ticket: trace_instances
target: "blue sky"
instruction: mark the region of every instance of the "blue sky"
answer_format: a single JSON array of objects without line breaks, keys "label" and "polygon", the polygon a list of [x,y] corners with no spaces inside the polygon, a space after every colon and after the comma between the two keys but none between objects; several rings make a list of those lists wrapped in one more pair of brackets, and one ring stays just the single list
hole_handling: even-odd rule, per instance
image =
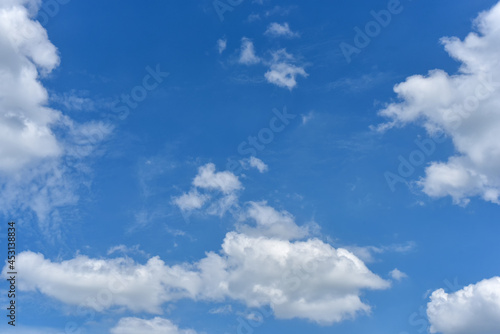
[{"label": "blue sky", "polygon": [[[0,328],[1,333],[168,333],[394,333],[491,334],[500,332],[499,214],[500,194],[500,64],[500,5],[492,0],[446,2],[395,0],[320,3],[261,0],[136,1],[3,0],[0,4],[0,198],[0,244],[7,245],[7,221],[16,220],[17,266],[16,327],[9,326],[4,315]],[[2,308],[6,314],[8,285],[1,284]]]}]

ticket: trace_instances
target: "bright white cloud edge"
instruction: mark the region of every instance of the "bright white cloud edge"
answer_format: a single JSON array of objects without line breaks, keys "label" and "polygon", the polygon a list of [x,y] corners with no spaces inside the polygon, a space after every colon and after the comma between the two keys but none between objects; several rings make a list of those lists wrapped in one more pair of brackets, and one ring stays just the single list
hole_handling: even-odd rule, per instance
[{"label": "bright white cloud edge", "polygon": [[425,175],[418,183],[426,194],[435,198],[451,196],[455,204],[466,205],[471,197],[479,196],[488,201],[499,204],[500,186],[500,106],[500,63],[497,58],[500,53],[500,2],[490,10],[481,13],[475,21],[476,32],[470,33],[463,41],[455,37],[442,39],[445,49],[451,57],[463,63],[457,75],[450,75],[442,70],[432,70],[426,76],[416,75],[395,86],[394,90],[398,95],[400,102],[391,103],[379,113],[391,121],[380,126],[379,130],[386,130],[395,126],[402,126],[412,123],[422,124],[430,135],[441,130],[452,140],[457,153],[445,162],[433,162],[426,168]]}]

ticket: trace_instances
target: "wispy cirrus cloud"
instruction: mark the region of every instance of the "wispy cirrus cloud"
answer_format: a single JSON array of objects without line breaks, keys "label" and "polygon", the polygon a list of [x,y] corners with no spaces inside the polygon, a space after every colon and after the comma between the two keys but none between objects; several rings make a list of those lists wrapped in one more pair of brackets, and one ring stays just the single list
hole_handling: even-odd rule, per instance
[{"label": "wispy cirrus cloud", "polygon": [[192,330],[186,330],[180,329],[174,324],[170,320],[158,317],[151,319],[144,319],[133,317],[129,317],[120,319],[117,325],[111,329],[110,334],[134,334],[138,333],[151,334],[196,334],[196,331]]}]

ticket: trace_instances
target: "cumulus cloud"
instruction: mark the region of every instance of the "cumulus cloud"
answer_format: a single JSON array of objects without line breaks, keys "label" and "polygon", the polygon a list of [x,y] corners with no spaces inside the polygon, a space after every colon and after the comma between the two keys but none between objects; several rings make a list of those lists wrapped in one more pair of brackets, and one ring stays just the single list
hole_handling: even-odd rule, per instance
[{"label": "cumulus cloud", "polygon": [[111,334],[135,334],[139,333],[150,334],[196,334],[195,330],[182,330],[172,323],[170,320],[158,317],[148,320],[133,317],[121,318],[118,323],[115,327],[110,330]]},{"label": "cumulus cloud", "polygon": [[[113,307],[125,307],[134,312],[161,313],[161,305],[166,302],[186,298],[197,300],[222,301],[228,298],[242,302],[250,307],[270,306],[278,319],[302,318],[326,324],[354,317],[359,313],[369,312],[370,306],[361,301],[360,294],[361,289],[384,289],[389,287],[389,283],[371,272],[356,256],[344,249],[336,249],[317,239],[292,242],[275,238],[251,236],[231,231],[225,237],[220,253],[211,252],[198,263],[168,266],[156,256],[143,265],[138,264],[129,259],[93,259],[83,256],[60,262],[52,262],[40,254],[27,251],[20,254],[17,260],[18,270],[24,273],[19,282],[19,289],[23,291],[37,291],[68,304],[86,306],[101,311]],[[4,267],[3,276],[8,271]]]},{"label": "cumulus cloud", "polygon": [[[48,95],[46,90],[39,81],[40,75],[48,74],[59,65],[59,58],[56,47],[49,41],[46,31],[40,24],[32,19],[31,14],[24,5],[27,1],[15,0],[0,3],[0,48],[2,52],[0,56],[0,133],[0,171],[14,171],[28,164],[42,159],[61,155],[63,150],[50,127],[59,121],[62,115],[58,111],[47,108]],[[37,11],[37,2],[30,1],[31,11]]]},{"label": "cumulus cloud", "polygon": [[[217,172],[214,164],[209,163],[200,167],[192,183],[193,187],[189,192],[177,197],[172,197],[172,202],[183,211],[189,211],[201,209],[206,204],[206,213],[212,215],[222,216],[230,209],[238,206],[238,197],[237,192],[244,188],[236,175],[229,171]],[[206,193],[199,193],[203,191]]]},{"label": "cumulus cloud", "polygon": [[253,237],[243,234],[231,232],[226,237],[222,246],[225,261],[220,264],[219,259],[210,261],[219,263],[218,276],[226,295],[234,299],[242,301],[252,307],[271,306],[277,318],[285,319],[300,318],[327,324],[354,317],[357,313],[368,312],[371,308],[361,301],[359,294],[361,289],[383,289],[389,287],[388,283],[368,270],[364,264],[351,253],[343,249],[336,249],[316,239],[294,242],[264,237]]},{"label": "cumulus cloud", "polygon": [[[78,198],[77,190],[86,184],[84,177],[90,170],[82,161],[96,152],[96,148],[112,131],[112,127],[102,122],[91,122],[84,124],[78,124],[60,112],[48,107],[49,100],[47,91],[39,80],[59,66],[59,57],[56,47],[50,42],[46,31],[34,18],[37,14],[41,1],[35,0],[10,0],[0,2],[0,103],[0,186],[3,190],[0,194],[0,211],[7,215],[23,210],[26,217],[35,212],[42,230],[50,238],[58,238],[58,224],[62,221],[57,208],[77,203]],[[71,101],[83,107],[83,101]]]},{"label": "cumulus cloud", "polygon": [[485,200],[499,204],[500,186],[500,108],[500,63],[497,58],[500,53],[500,2],[490,10],[480,14],[475,21],[476,32],[472,32],[463,41],[455,37],[441,39],[448,54],[462,64],[457,74],[451,75],[441,70],[432,70],[426,76],[416,75],[408,78],[393,89],[401,100],[385,107],[379,114],[390,119],[388,123],[382,124],[378,129],[383,130],[416,122],[423,125],[430,135],[441,130],[453,141],[456,153],[445,162],[432,162],[426,169],[425,176],[418,183],[426,194],[432,197],[451,196],[455,204],[467,204],[470,197],[479,196]]},{"label": "cumulus cloud", "polygon": [[297,83],[296,78],[298,76],[307,77],[308,75],[303,67],[294,64],[295,60],[293,56],[287,53],[285,49],[283,49],[272,53],[272,60],[270,64],[270,69],[265,73],[265,77],[269,83],[274,84],[280,87],[289,88],[287,89],[291,90],[296,87]]},{"label": "cumulus cloud", "polygon": [[431,326],[430,333],[455,334],[468,334],[472,333],[493,334],[500,332],[500,277],[494,277],[466,287],[456,292],[448,294],[442,289],[434,291],[427,306],[427,313]]},{"label": "cumulus cloud", "polygon": [[271,59],[261,58],[256,55],[254,45],[252,41],[245,37],[242,40],[242,44],[238,62],[247,65],[255,65],[261,63],[269,67],[268,71],[264,75],[268,82],[277,86],[291,90],[297,86],[297,76],[307,77],[308,75],[303,67],[299,65],[296,59],[284,49],[271,52]]},{"label": "cumulus cloud", "polygon": [[[370,306],[361,299],[362,291],[368,289],[387,289],[391,284],[369,270],[363,262],[351,252],[342,248],[337,249],[318,239],[310,238],[308,226],[298,226],[290,212],[277,210],[263,202],[248,202],[234,216],[236,220],[236,230],[226,234],[219,251],[210,251],[200,261],[169,266],[158,257],[152,257],[144,264],[138,263],[129,258],[97,259],[79,255],[72,259],[53,261],[38,253],[27,251],[17,254],[17,269],[23,273],[18,282],[20,291],[37,291],[64,303],[101,311],[112,308],[124,308],[137,313],[162,314],[162,305],[182,299],[200,300],[220,303],[230,300],[239,302],[249,307],[270,307],[278,319],[302,318],[322,324],[330,324],[370,312]],[[237,177],[229,172],[216,172],[214,164],[201,166],[193,182],[194,187],[220,193],[226,200],[238,202],[234,192],[243,188]],[[108,254],[129,249],[122,245],[111,249]],[[143,320],[133,318],[134,322],[141,324]],[[8,270],[5,266],[2,273],[5,277]],[[158,320],[152,322],[156,324],[162,321]]]},{"label": "cumulus cloud", "polygon": [[200,209],[209,198],[209,196],[201,194],[195,189],[189,192],[182,195],[173,199],[174,204],[176,204],[180,209],[184,211],[189,210]]},{"label": "cumulus cloud", "polygon": [[409,277],[403,272],[402,272],[396,268],[389,273],[392,278],[398,281],[400,281],[404,278],[405,278]]},{"label": "cumulus cloud", "polygon": [[182,298],[195,296],[199,284],[197,275],[180,266],[169,267],[157,257],[150,258],[145,265],[137,264],[130,259],[121,258],[104,260],[78,256],[70,260],[58,262],[52,262],[41,254],[27,251],[18,255],[18,269],[23,271],[26,275],[26,280],[19,280],[19,289],[26,291],[39,291],[44,294],[67,304],[85,306],[100,311],[115,306],[126,307],[132,311],[137,312],[142,311],[155,314],[161,314],[161,303]]},{"label": "cumulus cloud", "polygon": [[243,38],[242,39],[242,43],[240,52],[239,63],[247,65],[252,65],[256,64],[260,62],[260,58],[256,56],[255,50],[253,42],[249,39],[245,37]]},{"label": "cumulus cloud", "polygon": [[270,24],[265,32],[265,34],[270,36],[273,37],[285,37],[289,38],[298,37],[299,35],[291,30],[288,23],[280,24],[275,22]]},{"label": "cumulus cloud", "polygon": [[200,167],[198,171],[198,175],[193,179],[193,185],[202,189],[217,190],[223,192],[224,194],[228,194],[240,189],[242,189],[242,185],[237,176],[232,173],[228,171],[220,172],[216,172],[215,164],[209,163],[204,166]]}]

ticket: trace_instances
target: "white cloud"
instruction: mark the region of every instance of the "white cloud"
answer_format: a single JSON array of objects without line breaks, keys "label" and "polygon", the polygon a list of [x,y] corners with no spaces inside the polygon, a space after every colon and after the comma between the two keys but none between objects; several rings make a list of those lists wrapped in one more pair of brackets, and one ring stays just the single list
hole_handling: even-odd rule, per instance
[{"label": "white cloud", "polygon": [[[39,81],[40,74],[47,74],[60,64],[56,48],[49,40],[45,29],[37,22],[32,19],[28,10],[24,5],[26,1],[3,1],[0,5],[0,48],[2,52],[0,56],[0,134],[0,172],[12,172],[26,165],[45,158],[61,156],[63,150],[50,127],[59,121],[62,115],[58,112],[47,107],[48,95],[46,90]],[[37,10],[36,2],[30,2],[32,12]]]},{"label": "white cloud", "polygon": [[422,123],[430,134],[441,130],[451,138],[457,153],[449,158],[447,162],[433,162],[426,170],[426,175],[418,183],[426,194],[432,197],[451,196],[456,204],[466,204],[472,196],[480,196],[485,200],[499,204],[500,186],[500,108],[500,64],[497,59],[500,52],[500,2],[490,10],[480,14],[475,23],[478,32],[472,32],[463,41],[455,37],[442,39],[445,48],[451,57],[461,62],[462,66],[457,74],[450,75],[441,70],[430,71],[427,76],[416,75],[408,78],[405,82],[396,85],[394,89],[401,101],[389,105],[379,113],[392,120],[378,128],[384,130],[396,126],[403,126],[413,122]]},{"label": "white cloud", "polygon": [[139,333],[150,334],[196,334],[195,330],[181,330],[169,320],[162,318],[158,317],[148,320],[133,317],[121,318],[118,323],[115,327],[110,330],[111,334],[135,334]]},{"label": "white cloud", "polygon": [[238,197],[235,193],[230,193],[230,194],[223,196],[216,200],[211,203],[207,209],[206,212],[211,215],[216,215],[222,217],[225,213],[231,209],[234,210],[239,207],[238,206]]},{"label": "white cloud", "polygon": [[[386,289],[390,284],[368,270],[362,262],[347,250],[334,248],[316,239],[292,243],[286,240],[262,237],[253,237],[231,231],[226,235],[220,255],[210,251],[204,259],[193,265],[168,266],[157,257],[152,258],[144,265],[137,264],[129,259],[112,259],[100,260],[79,256],[71,260],[60,262],[53,262],[36,253],[22,252],[17,259],[18,269],[24,273],[19,279],[19,290],[24,291],[37,291],[68,304],[88,306],[100,311],[116,306],[126,307],[132,311],[159,314],[163,303],[184,298],[219,301],[229,298],[240,301],[251,307],[271,306],[277,318],[285,319],[302,318],[325,324],[341,321],[369,311],[370,307],[360,300],[360,289]],[[6,275],[7,267],[2,274]]]},{"label": "white cloud", "polygon": [[409,277],[403,272],[402,272],[396,268],[389,273],[392,278],[398,281],[400,281],[404,278],[405,278]]},{"label": "white cloud", "polygon": [[[17,260],[18,270],[24,272],[18,283],[20,291],[37,291],[67,304],[87,306],[99,311],[115,307],[125,307],[134,312],[161,313],[163,303],[185,298],[220,302],[229,299],[239,301],[250,307],[270,306],[277,318],[284,319],[300,318],[307,319],[323,324],[329,324],[352,318],[361,313],[368,313],[371,308],[360,299],[361,289],[387,289],[390,284],[370,271],[361,260],[345,249],[337,249],[317,239],[291,242],[286,239],[296,237],[302,232],[294,223],[290,214],[276,211],[268,207],[256,205],[249,214],[258,224],[257,228],[247,230],[249,234],[232,232],[226,235],[219,253],[210,252],[197,263],[168,266],[156,256],[143,265],[128,259],[92,259],[81,255],[71,260],[56,262],[45,259],[43,255],[27,251],[19,254]],[[283,231],[284,226],[295,232]],[[3,272],[4,277],[8,268],[4,267]]]},{"label": "white cloud", "polygon": [[249,162],[250,166],[258,169],[260,173],[264,173],[264,172],[268,171],[268,166],[261,160],[253,156],[251,156]]},{"label": "white cloud", "polygon": [[298,33],[294,32],[292,32],[290,28],[288,23],[280,24],[275,22],[270,24],[265,32],[265,34],[270,36],[273,37],[285,37],[289,38],[298,37]]},{"label": "white cloud", "polygon": [[217,46],[219,54],[222,54],[225,50],[227,46],[227,39],[223,38],[224,39],[219,39],[217,42]]},{"label": "white cloud", "polygon": [[431,326],[430,333],[455,334],[469,334],[473,333],[490,334],[495,334],[500,332],[500,277],[494,277],[466,287],[456,292],[448,294],[442,289],[437,290],[432,293],[430,301],[427,306],[427,313]]},{"label": "white cloud", "polygon": [[176,204],[180,209],[184,211],[189,210],[200,209],[209,198],[209,196],[201,194],[195,189],[189,192],[182,195],[173,199],[174,204]]},{"label": "white cloud", "polygon": [[377,246],[362,246],[364,247],[356,246],[346,246],[345,248],[350,251],[358,257],[365,262],[375,262],[376,258],[375,259],[375,254],[382,254],[386,252],[406,253],[413,250],[416,246],[414,242],[408,242],[404,244],[397,244],[375,247]]},{"label": "white cloud", "polygon": [[211,309],[209,311],[210,314],[229,314],[233,312],[232,306],[230,305],[226,305],[224,306],[223,306]]},{"label": "white cloud", "polygon": [[[189,193],[185,193],[178,197],[174,197],[171,201],[183,211],[190,211],[200,209],[206,204],[206,213],[212,215],[222,216],[230,209],[238,206],[238,200],[237,191],[244,188],[236,175],[228,171],[220,172],[216,172],[215,164],[209,163],[198,168],[198,173],[193,180],[193,186]],[[199,189],[210,193],[208,194],[200,194]]]},{"label": "white cloud", "polygon": [[148,254],[144,251],[140,249],[140,245],[135,245],[131,247],[127,247],[126,245],[118,245],[112,247],[108,249],[107,254],[108,256],[113,254],[116,253],[128,254],[130,253],[139,254],[144,256],[149,257],[149,254]]},{"label": "white cloud", "polygon": [[213,190],[217,190],[223,192],[224,194],[228,194],[238,190],[242,189],[242,185],[237,176],[232,173],[227,171],[221,172],[216,172],[215,164],[209,163],[199,168],[198,175],[194,178],[193,183],[194,186],[204,189]]},{"label": "white cloud", "polygon": [[[248,202],[243,209],[239,208],[235,191],[243,188],[238,178],[230,172],[216,172],[213,163],[200,167],[193,185],[219,192],[223,199],[209,205],[223,207],[226,199],[239,209],[234,213],[236,220],[236,231],[227,233],[218,252],[207,252],[205,257],[196,262],[169,266],[158,257],[152,257],[143,265],[128,258],[94,259],[79,255],[72,259],[63,261],[51,261],[40,254],[27,251],[20,253],[16,259],[18,270],[23,273],[18,282],[20,291],[36,291],[67,304],[92,308],[98,311],[114,308],[125,308],[133,312],[145,312],[151,314],[161,314],[164,303],[185,299],[219,302],[238,301],[249,307],[270,307],[278,319],[302,318],[322,324],[339,322],[370,311],[370,306],[361,300],[362,289],[387,289],[391,283],[371,272],[361,260],[348,250],[340,248],[336,249],[321,240],[313,239],[304,240],[309,234],[308,226],[298,226],[289,212],[276,210],[263,202]],[[130,249],[122,245],[109,250],[109,254]],[[6,277],[7,267],[3,267],[2,275]]]},{"label": "white cloud", "polygon": [[243,37],[242,39],[242,43],[240,53],[239,62],[246,65],[252,65],[256,64],[260,62],[260,58],[256,56],[255,49],[253,43],[249,38]]},{"label": "white cloud", "polygon": [[240,160],[240,164],[245,168],[249,168],[250,167],[258,169],[259,173],[264,173],[268,171],[268,166],[263,161],[258,158],[252,156],[248,159],[246,159]]},{"label": "white cloud", "polygon": [[2,332],[2,334],[61,334],[61,331],[56,329],[45,327],[29,327],[16,324],[17,325],[13,327],[9,325],[7,326],[12,328],[0,328]]},{"label": "white cloud", "polygon": [[250,14],[247,18],[247,21],[250,22],[252,22],[257,21],[261,19],[260,14],[254,13]]},{"label": "white cloud", "polygon": [[[155,314],[161,313],[161,306],[164,302],[189,297],[194,297],[199,288],[199,278],[194,272],[190,272],[180,266],[167,267],[157,256],[152,258],[144,265],[136,264],[130,259],[119,258],[102,260],[79,256],[67,261],[55,262],[45,259],[43,255],[27,251],[19,254],[17,258],[18,270],[24,272],[26,276],[19,281],[19,288],[24,291],[33,291],[37,290],[44,294],[67,304],[87,306],[99,311],[115,306],[126,307],[132,311],[137,312],[142,311]],[[2,275],[6,275],[6,267]]]},{"label": "white cloud", "polygon": [[53,94],[50,98],[51,101],[56,103],[62,106],[67,110],[88,111],[92,111],[96,109],[96,103],[91,99],[87,97],[82,96],[82,94],[86,94],[84,92],[80,93],[73,91],[69,91],[71,92],[66,92],[62,94],[56,94],[58,93]]},{"label": "white cloud", "polygon": [[304,68],[293,64],[295,61],[293,56],[287,53],[285,49],[283,49],[273,53],[272,56],[273,58],[270,65],[270,69],[265,73],[265,77],[269,83],[292,90],[297,84],[296,77],[299,76],[307,77],[309,75],[305,72]]},{"label": "white cloud", "polygon": [[[12,0],[0,2],[0,103],[0,186],[3,190],[0,194],[0,211],[7,215],[21,212],[29,221],[32,214],[36,214],[40,228],[48,238],[55,239],[59,237],[60,231],[58,225],[63,221],[57,208],[75,204],[78,200],[77,192],[80,188],[90,186],[86,177],[91,169],[83,161],[96,153],[96,148],[112,131],[112,127],[102,122],[92,122],[85,124],[77,124],[59,111],[49,108],[47,91],[40,82],[40,78],[48,74],[59,65],[59,58],[56,47],[50,42],[44,28],[35,20],[41,1],[33,0]],[[58,139],[53,131],[56,127],[60,135]]]},{"label": "white cloud", "polygon": [[304,125],[306,124],[315,117],[315,115],[313,111],[311,111],[306,115],[301,115],[302,117],[302,124]]},{"label": "white cloud", "polygon": [[292,215],[286,211],[279,212],[272,207],[268,206],[266,202],[249,202],[249,207],[244,216],[247,219],[255,220],[255,227],[247,225],[239,225],[237,230],[251,236],[264,236],[287,240],[298,239],[306,237],[309,233],[307,227],[301,227],[297,226]]}]

